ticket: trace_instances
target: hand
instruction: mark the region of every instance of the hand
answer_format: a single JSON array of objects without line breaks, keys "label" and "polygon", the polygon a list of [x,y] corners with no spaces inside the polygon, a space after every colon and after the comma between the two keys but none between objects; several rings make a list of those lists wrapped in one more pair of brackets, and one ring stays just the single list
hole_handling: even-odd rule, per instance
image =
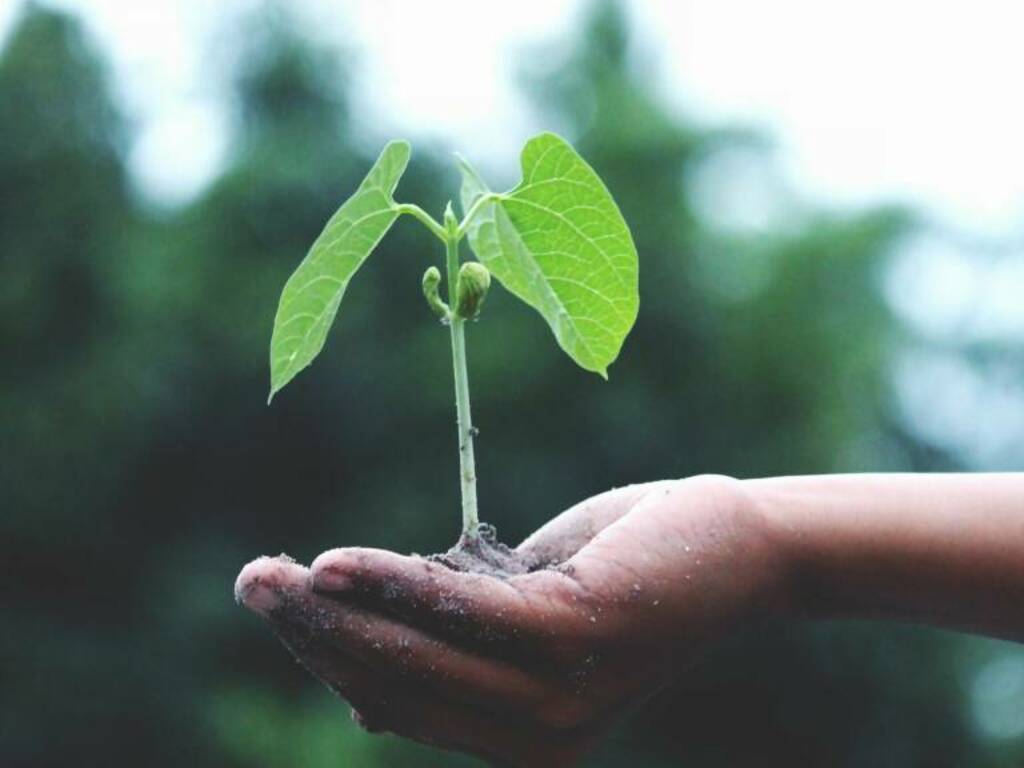
[{"label": "hand", "polygon": [[507,580],[453,571],[442,565],[381,550],[350,548],[325,551],[308,569],[285,559],[262,558],[247,565],[237,579],[236,597],[248,607],[266,617],[285,644],[308,669],[353,705],[355,719],[370,730],[388,730],[431,745],[468,752],[501,764],[538,766],[574,764],[624,710],[674,680],[701,646],[746,620],[773,609],[781,595],[782,570],[772,534],[741,482],[722,477],[704,476],[627,487],[603,493],[570,509],[529,537],[518,549],[545,567]]}]

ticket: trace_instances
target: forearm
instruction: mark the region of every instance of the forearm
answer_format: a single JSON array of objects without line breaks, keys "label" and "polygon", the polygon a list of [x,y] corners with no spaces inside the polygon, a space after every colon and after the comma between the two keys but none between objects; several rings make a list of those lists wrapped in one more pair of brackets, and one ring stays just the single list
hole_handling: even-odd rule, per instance
[{"label": "forearm", "polygon": [[775,535],[790,573],[790,602],[798,611],[815,616],[881,618],[924,623],[1024,641],[1024,473],[1016,474],[949,474],[833,475],[752,480],[744,482]]}]

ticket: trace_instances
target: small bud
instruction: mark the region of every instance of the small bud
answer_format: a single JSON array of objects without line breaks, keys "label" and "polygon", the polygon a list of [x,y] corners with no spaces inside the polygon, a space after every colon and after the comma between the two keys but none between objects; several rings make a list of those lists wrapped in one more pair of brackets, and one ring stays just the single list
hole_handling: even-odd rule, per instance
[{"label": "small bud", "polygon": [[473,319],[478,316],[490,286],[490,273],[480,262],[466,262],[459,270],[456,294],[456,314],[460,317],[466,319]]},{"label": "small bud", "polygon": [[441,280],[441,276],[440,272],[436,266],[431,266],[425,272],[422,279],[422,288],[424,296],[430,308],[439,319],[443,320],[447,320],[450,314],[449,306],[439,298],[439,285]]},{"label": "small bud", "polygon": [[445,229],[450,233],[454,233],[458,228],[458,221],[453,209],[451,201],[448,201],[443,216],[443,221]]}]

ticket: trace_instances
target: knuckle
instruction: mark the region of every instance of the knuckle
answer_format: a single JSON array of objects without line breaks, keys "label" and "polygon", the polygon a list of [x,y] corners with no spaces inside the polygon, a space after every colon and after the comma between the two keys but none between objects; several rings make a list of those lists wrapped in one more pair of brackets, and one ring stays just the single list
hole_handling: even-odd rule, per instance
[{"label": "knuckle", "polygon": [[703,493],[717,500],[723,500],[741,498],[745,496],[744,486],[741,480],[728,476],[716,474],[701,474],[686,478],[681,481],[682,486],[696,493]]},{"label": "knuckle", "polygon": [[696,505],[723,521],[733,520],[737,522],[747,520],[755,516],[756,508],[755,502],[749,488],[742,480],[722,475],[698,475],[680,481],[679,490]]}]

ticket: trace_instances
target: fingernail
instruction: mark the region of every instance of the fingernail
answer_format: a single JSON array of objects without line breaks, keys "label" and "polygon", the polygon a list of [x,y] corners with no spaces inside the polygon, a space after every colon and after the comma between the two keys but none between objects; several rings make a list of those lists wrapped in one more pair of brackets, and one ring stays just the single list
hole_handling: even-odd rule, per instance
[{"label": "fingernail", "polygon": [[243,605],[250,610],[265,616],[278,607],[281,602],[279,594],[274,590],[259,582],[255,582],[242,588],[238,596]]},{"label": "fingernail", "polygon": [[236,601],[253,611],[260,614],[266,614],[278,607],[281,602],[281,598],[277,590],[273,589],[267,582],[273,572],[273,568],[277,567],[276,562],[270,558],[262,557],[247,564],[239,574],[236,580],[234,591]]},{"label": "fingernail", "polygon": [[339,592],[343,592],[351,590],[353,586],[353,581],[349,576],[336,570],[329,568],[323,568],[316,571],[313,582],[314,589],[322,591]]}]

